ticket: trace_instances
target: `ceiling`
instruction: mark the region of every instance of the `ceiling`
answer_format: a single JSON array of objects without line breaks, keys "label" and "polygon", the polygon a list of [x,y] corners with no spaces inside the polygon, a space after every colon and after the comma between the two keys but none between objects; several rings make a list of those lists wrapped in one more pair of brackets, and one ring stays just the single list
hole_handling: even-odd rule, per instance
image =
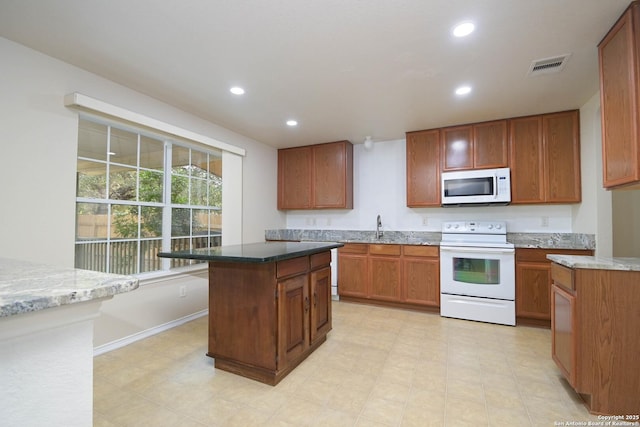
[{"label": "ceiling", "polygon": [[[0,35],[155,98],[241,134],[277,148],[347,139],[360,144],[369,135],[376,141],[400,139],[409,131],[487,120],[579,108],[598,91],[597,44],[628,5],[630,0],[269,0],[135,0],[88,1],[84,0],[0,0]],[[527,75],[532,61],[571,53],[563,71],[532,77]],[[454,23],[473,20],[477,30],[466,38],[456,39],[450,34]],[[463,97],[454,96],[454,89],[461,84],[472,85],[472,93]],[[247,92],[239,97],[228,92],[232,85],[242,86]],[[298,127],[285,126],[287,119],[298,120]]]}]

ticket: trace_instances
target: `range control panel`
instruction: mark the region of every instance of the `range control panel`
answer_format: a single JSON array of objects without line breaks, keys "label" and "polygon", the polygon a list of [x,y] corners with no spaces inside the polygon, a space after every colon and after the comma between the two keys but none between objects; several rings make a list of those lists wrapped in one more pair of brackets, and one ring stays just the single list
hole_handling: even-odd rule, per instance
[{"label": "range control panel", "polygon": [[442,223],[442,232],[445,233],[474,234],[506,234],[506,221],[447,221]]}]

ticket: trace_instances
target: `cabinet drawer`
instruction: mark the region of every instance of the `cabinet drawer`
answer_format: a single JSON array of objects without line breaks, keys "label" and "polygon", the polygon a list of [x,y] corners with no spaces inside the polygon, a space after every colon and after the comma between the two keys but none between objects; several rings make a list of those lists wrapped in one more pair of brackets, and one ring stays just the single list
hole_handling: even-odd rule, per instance
[{"label": "cabinet drawer", "polygon": [[522,261],[551,263],[552,262],[545,257],[550,254],[567,255],[593,255],[593,251],[586,249],[555,249],[533,248],[517,248],[515,256],[516,262]]},{"label": "cabinet drawer", "polygon": [[296,274],[301,274],[307,272],[309,269],[309,256],[304,256],[300,257],[277,262],[276,266],[276,270],[277,278],[288,276]]},{"label": "cabinet drawer", "polygon": [[331,252],[329,251],[328,251],[320,253],[314,254],[310,256],[310,261],[311,269],[315,269],[322,266],[329,265],[330,265],[331,261]]},{"label": "cabinet drawer", "polygon": [[552,262],[551,269],[551,273],[553,282],[557,285],[569,290],[575,291],[574,270]]},{"label": "cabinet drawer", "polygon": [[439,246],[428,246],[408,245],[404,245],[403,248],[403,253],[405,256],[426,257],[439,257]]},{"label": "cabinet drawer", "polygon": [[384,255],[399,256],[401,251],[401,245],[377,244],[369,244],[369,253],[373,255]]},{"label": "cabinet drawer", "polygon": [[545,257],[549,252],[548,250],[535,248],[517,248],[515,254],[516,262],[520,261],[539,262],[551,262]]},{"label": "cabinet drawer", "polygon": [[368,250],[368,245],[366,244],[350,243],[345,243],[344,246],[338,249],[339,254],[342,253],[363,254],[367,254]]}]

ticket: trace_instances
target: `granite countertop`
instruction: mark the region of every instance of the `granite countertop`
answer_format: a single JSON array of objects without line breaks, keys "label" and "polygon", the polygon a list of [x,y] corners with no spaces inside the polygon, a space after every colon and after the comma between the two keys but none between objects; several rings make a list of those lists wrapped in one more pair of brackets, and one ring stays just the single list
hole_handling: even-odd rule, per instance
[{"label": "granite countertop", "polygon": [[0,258],[0,318],[76,303],[108,297],[137,289],[139,285],[138,279],[133,277],[69,268],[65,268],[5,258]]},{"label": "granite countertop", "polygon": [[259,263],[279,261],[312,254],[343,246],[343,243],[327,242],[262,242],[258,243],[235,245],[231,245],[174,252],[162,252],[158,254],[159,257],[170,258],[193,259],[211,261],[220,261],[254,263]]},{"label": "granite countertop", "polygon": [[[384,231],[382,237],[378,239],[374,230],[321,230],[299,229],[278,229],[274,230],[265,230],[265,240],[278,241],[329,241],[347,243],[370,243],[416,245],[440,245],[441,237],[441,232],[401,231]],[[595,249],[595,236],[591,234],[569,233],[507,233],[507,241],[514,244],[515,248],[569,249]]]},{"label": "granite countertop", "polygon": [[610,270],[633,271],[640,271],[640,258],[609,257],[595,256],[560,255],[559,255],[547,255],[548,259],[554,262],[567,267],[575,269],[587,269]]}]

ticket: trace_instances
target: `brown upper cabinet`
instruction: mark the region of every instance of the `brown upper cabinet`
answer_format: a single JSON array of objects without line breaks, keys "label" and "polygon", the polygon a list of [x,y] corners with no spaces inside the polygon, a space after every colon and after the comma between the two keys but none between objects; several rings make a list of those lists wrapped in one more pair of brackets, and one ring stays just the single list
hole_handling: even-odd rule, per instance
[{"label": "brown upper cabinet", "polygon": [[579,130],[579,111],[574,110],[563,112],[509,119],[509,145],[511,177],[512,204],[547,203],[576,203],[581,201],[580,145]]},{"label": "brown upper cabinet", "polygon": [[282,210],[291,209],[353,209],[353,145],[348,141],[336,142],[278,150],[278,209]]},{"label": "brown upper cabinet", "polygon": [[602,131],[603,165],[603,186],[609,189],[624,186],[640,187],[640,119],[639,115],[640,85],[640,3],[634,0],[598,46],[599,54],[600,84]]},{"label": "brown upper cabinet", "polygon": [[442,138],[442,171],[447,171],[469,169],[499,168],[508,166],[507,119],[470,125],[450,127],[441,130]]},{"label": "brown upper cabinet", "polygon": [[432,207],[441,205],[441,171],[511,167],[512,204],[555,203],[577,203],[581,201],[580,145],[579,110],[508,119],[406,133],[407,191],[407,207]]},{"label": "brown upper cabinet", "polygon": [[407,179],[406,185],[407,197],[407,206],[412,207],[432,207],[441,205],[440,184],[440,129],[411,132],[406,133],[406,157]]}]

